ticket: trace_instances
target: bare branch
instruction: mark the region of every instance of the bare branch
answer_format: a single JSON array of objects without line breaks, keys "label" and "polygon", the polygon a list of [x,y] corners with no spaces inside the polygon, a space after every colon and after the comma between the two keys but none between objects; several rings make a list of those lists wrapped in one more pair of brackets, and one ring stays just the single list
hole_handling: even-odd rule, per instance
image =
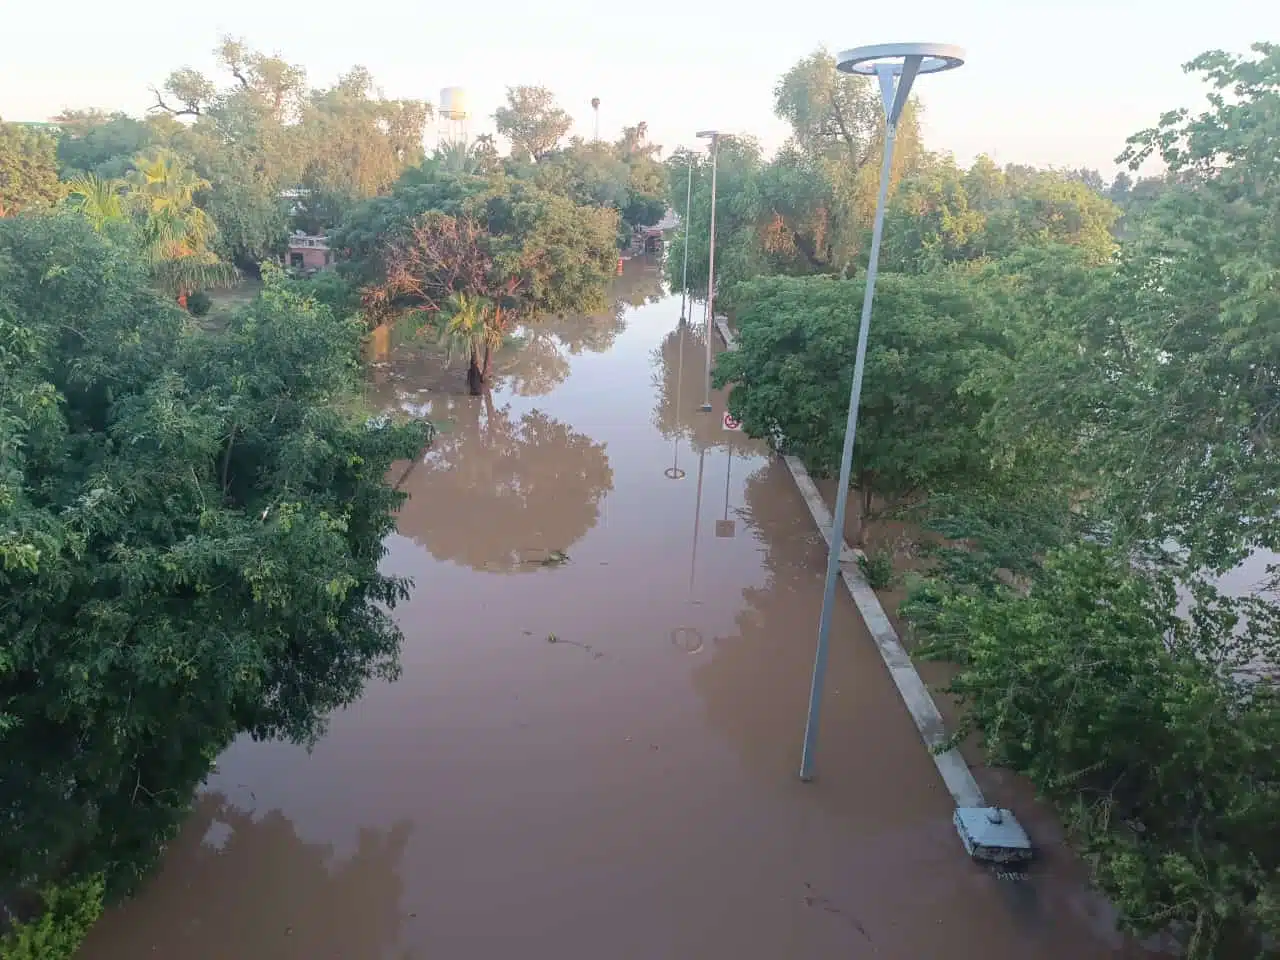
[{"label": "bare branch", "polygon": [[156,99],[156,103],[147,109],[151,111],[159,110],[174,116],[199,116],[201,113],[199,106],[194,104],[189,105],[180,109],[172,107],[166,104],[159,90],[155,87],[151,85],[150,89]]}]

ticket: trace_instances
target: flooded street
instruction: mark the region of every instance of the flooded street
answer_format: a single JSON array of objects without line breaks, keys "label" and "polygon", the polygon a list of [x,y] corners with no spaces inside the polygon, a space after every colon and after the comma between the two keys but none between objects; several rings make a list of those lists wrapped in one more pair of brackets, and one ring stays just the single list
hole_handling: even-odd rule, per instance
[{"label": "flooded street", "polygon": [[951,823],[952,803],[846,593],[839,591],[816,781],[796,779],[826,551],[786,470],[758,444],[722,427],[723,396],[702,414],[704,341],[678,324],[680,298],[659,299],[656,263],[632,262],[616,288],[627,303],[618,315],[551,322],[499,357],[500,382],[490,398],[467,398],[462,368],[440,372],[406,348],[377,369],[377,398],[442,424],[434,450],[402,472],[406,502],[384,564],[417,585],[395,614],[405,633],[400,680],[371,685],[358,703],[336,715],[315,749],[240,741],[227,751],[157,873],[137,899],[105,916],[80,954],[87,960],[326,960],[554,958],[558,960],[779,960],[796,957],[1010,960],[1138,956],[1112,932],[1044,815],[1018,809],[1044,850],[1026,882],[1003,881],[965,858]]}]

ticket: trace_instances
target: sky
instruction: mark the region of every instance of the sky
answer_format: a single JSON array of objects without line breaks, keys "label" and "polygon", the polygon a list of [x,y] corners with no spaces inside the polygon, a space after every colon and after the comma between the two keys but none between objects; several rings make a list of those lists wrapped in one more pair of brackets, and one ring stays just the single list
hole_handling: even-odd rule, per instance
[{"label": "sky", "polygon": [[187,65],[216,76],[213,48],[228,33],[306,68],[312,85],[328,85],[354,63],[368,67],[386,95],[438,102],[442,86],[465,87],[472,112],[471,135],[492,130],[492,115],[510,84],[549,86],[585,138],[592,135],[591,97],[599,97],[601,136],[613,138],[622,126],[647,121],[651,140],[669,149],[694,143],[698,128],[755,134],[768,151],[783,143],[788,128],[772,114],[772,88],[788,67],[820,46],[833,52],[870,43],[927,40],[961,45],[969,55],[961,70],[920,79],[915,89],[924,105],[924,137],[928,149],[953,153],[962,164],[985,152],[1000,163],[1097,168],[1110,177],[1127,135],[1154,124],[1164,110],[1203,104],[1203,87],[1180,66],[1207,48],[1243,52],[1256,40],[1280,41],[1280,3],[1270,0],[920,0],[858,4],[808,0],[793,4],[752,0],[664,0],[608,4],[583,0],[435,3],[418,0],[360,0],[356,2],[268,3],[232,0],[145,10],[75,0],[47,3],[0,0],[4,39],[0,62],[0,118],[41,121],[70,106],[142,113],[170,70]]}]

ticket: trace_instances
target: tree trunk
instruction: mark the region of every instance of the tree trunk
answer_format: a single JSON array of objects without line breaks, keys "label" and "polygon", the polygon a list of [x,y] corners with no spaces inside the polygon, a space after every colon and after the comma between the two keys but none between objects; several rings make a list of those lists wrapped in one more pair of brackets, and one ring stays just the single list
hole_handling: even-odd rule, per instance
[{"label": "tree trunk", "polygon": [[489,384],[490,380],[492,365],[492,351],[490,346],[487,342],[484,349],[484,357],[482,373],[482,379],[485,384]]},{"label": "tree trunk", "polygon": [[864,545],[866,539],[867,523],[871,512],[873,489],[870,476],[864,474],[858,477],[853,487],[859,492],[858,503],[857,523],[853,539],[853,546],[860,548]]},{"label": "tree trunk", "polygon": [[484,378],[479,363],[479,354],[474,342],[471,347],[467,377],[469,392],[470,396],[481,396],[483,391]]}]

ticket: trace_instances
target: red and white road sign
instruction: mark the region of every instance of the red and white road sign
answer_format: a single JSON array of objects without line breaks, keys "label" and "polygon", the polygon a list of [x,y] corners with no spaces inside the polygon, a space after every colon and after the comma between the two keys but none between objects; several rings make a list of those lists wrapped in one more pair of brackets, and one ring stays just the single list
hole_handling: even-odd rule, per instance
[{"label": "red and white road sign", "polygon": [[723,428],[728,431],[741,431],[742,427],[740,421],[736,420],[730,413],[726,411],[723,416],[722,422]]}]

